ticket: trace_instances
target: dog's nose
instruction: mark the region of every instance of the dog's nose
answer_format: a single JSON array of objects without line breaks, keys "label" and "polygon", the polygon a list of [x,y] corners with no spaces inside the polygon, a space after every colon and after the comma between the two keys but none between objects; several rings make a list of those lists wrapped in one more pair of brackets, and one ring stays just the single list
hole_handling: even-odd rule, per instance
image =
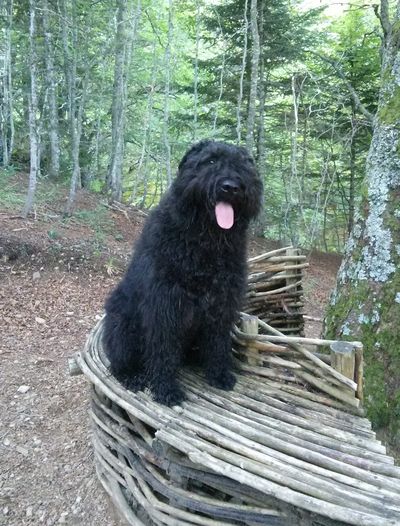
[{"label": "dog's nose", "polygon": [[222,185],[222,190],[223,192],[236,194],[239,192],[240,188],[238,184],[231,180],[226,180]]}]

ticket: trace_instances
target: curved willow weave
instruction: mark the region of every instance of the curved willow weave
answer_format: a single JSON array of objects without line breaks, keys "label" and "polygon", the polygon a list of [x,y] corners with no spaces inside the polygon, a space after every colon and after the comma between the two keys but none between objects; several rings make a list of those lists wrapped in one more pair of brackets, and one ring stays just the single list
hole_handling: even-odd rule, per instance
[{"label": "curved willow weave", "polygon": [[[92,385],[91,413],[93,424],[93,441],[98,477],[120,511],[130,525],[270,525],[284,526],[305,524],[316,525],[337,525],[394,526],[400,524],[400,471],[377,440],[367,420],[358,415],[353,382],[343,378],[327,364],[295,342],[289,347],[282,342],[270,344],[263,335],[250,337],[237,328],[234,336],[239,343],[234,350],[242,367],[234,392],[225,392],[212,388],[195,371],[183,370],[181,377],[188,399],[181,407],[169,408],[155,404],[148,393],[129,393],[110,375],[101,345],[102,320],[89,338],[83,352],[76,356],[77,363]],[[318,384],[329,385],[332,392],[318,390]],[[309,382],[310,377],[319,380]]]}]

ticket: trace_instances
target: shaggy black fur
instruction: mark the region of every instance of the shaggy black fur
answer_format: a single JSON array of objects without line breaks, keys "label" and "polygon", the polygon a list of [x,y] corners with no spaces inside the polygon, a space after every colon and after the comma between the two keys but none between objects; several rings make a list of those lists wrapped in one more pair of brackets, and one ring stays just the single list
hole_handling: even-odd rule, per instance
[{"label": "shaggy black fur", "polygon": [[[252,159],[245,149],[224,143],[206,140],[194,145],[185,155],[180,163],[177,177],[169,190],[147,220],[126,275],[107,300],[103,340],[113,374],[128,388],[134,390],[149,386],[156,401],[169,405],[178,404],[185,398],[177,380],[177,372],[184,360],[195,361],[204,367],[207,380],[211,385],[228,390],[234,387],[235,378],[231,371],[232,365],[230,331],[240,308],[246,283],[246,233],[250,219],[256,216],[261,206],[262,186]],[[230,210],[234,210],[234,222],[230,229],[225,220],[217,219],[217,203],[228,203],[228,223]]]}]

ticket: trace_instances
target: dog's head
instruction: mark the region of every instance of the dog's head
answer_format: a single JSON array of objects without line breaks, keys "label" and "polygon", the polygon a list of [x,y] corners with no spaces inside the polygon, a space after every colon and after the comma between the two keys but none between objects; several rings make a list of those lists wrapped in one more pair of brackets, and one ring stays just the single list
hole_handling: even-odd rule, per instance
[{"label": "dog's head", "polygon": [[225,143],[208,140],[204,140],[194,145],[187,151],[179,165],[179,171],[173,186],[173,191],[179,200],[190,206],[205,210],[220,228],[228,230],[238,221],[242,219],[248,221],[259,213],[261,207],[263,186],[252,158],[244,148]]}]

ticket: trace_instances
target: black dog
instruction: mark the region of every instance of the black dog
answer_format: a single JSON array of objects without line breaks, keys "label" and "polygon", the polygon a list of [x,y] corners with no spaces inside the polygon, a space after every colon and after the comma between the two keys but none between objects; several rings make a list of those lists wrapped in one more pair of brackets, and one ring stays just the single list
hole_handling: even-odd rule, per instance
[{"label": "black dog", "polygon": [[224,143],[205,140],[195,145],[182,158],[177,177],[169,190],[147,220],[126,275],[107,300],[103,341],[111,366],[112,373],[128,388],[134,390],[150,387],[155,400],[166,405],[178,404],[185,398],[177,380],[177,371],[184,360],[196,361],[204,367],[207,380],[211,385],[227,390],[232,389],[235,383],[232,367],[230,331],[240,308],[246,284],[246,233],[250,220],[261,210],[262,184],[252,159],[245,149]]}]

